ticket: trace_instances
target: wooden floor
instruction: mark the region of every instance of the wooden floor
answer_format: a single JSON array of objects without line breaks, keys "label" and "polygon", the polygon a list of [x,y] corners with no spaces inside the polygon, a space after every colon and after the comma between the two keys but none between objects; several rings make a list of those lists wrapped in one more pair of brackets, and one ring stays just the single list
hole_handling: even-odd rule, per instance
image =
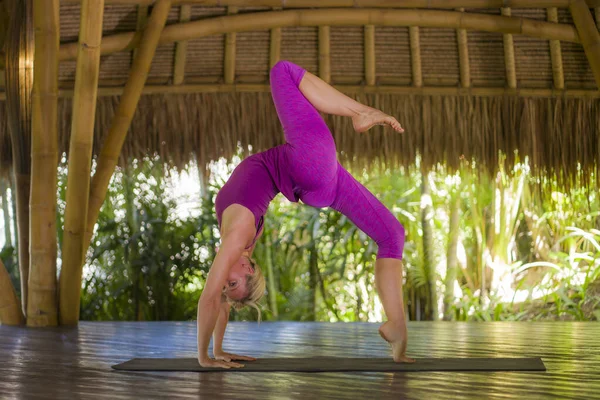
[{"label": "wooden floor", "polygon": [[[39,330],[0,326],[0,399],[23,399],[36,398],[59,399],[193,398],[212,399],[228,398],[243,399],[532,399],[550,398],[571,399],[600,399],[600,323],[547,322],[523,323],[465,323],[425,322],[409,324],[409,354],[415,357],[515,357],[541,356],[548,370],[544,373],[519,372],[471,373],[235,373],[161,373],[119,372],[111,369],[111,365],[136,357],[195,357],[195,323],[90,323],[82,322],[78,329],[53,329]],[[282,323],[232,323],[225,342],[228,350],[260,357],[353,356],[357,357],[386,356],[389,348],[377,335],[377,325],[364,323]]]}]

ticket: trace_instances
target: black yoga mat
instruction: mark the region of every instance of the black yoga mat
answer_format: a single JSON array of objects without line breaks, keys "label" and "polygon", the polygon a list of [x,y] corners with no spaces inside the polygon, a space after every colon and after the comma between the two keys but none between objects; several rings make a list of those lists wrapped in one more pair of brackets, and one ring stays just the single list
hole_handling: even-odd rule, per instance
[{"label": "black yoga mat", "polygon": [[349,358],[327,357],[313,357],[311,358],[264,358],[251,362],[239,362],[246,365],[242,368],[223,369],[219,368],[205,368],[200,366],[196,358],[136,358],[111,367],[118,370],[137,371],[184,371],[209,372],[338,372],[361,371],[365,372],[416,371],[546,371],[545,366],[540,358],[428,358],[418,359],[413,364],[396,363],[390,358]]}]

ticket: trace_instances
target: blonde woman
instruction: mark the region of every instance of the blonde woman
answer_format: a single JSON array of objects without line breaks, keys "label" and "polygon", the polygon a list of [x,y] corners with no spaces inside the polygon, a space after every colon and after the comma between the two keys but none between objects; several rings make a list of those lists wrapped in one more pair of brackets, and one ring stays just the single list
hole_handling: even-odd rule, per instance
[{"label": "blonde woman", "polygon": [[[402,134],[403,129],[395,118],[354,101],[295,64],[281,60],[270,71],[271,92],[286,140],[285,144],[251,156],[238,165],[217,196],[215,206],[222,239],[198,304],[198,361],[202,367],[238,368],[244,366],[234,361],[253,361],[253,358],[223,352],[222,344],[231,306],[238,308],[248,305],[258,309],[256,304],[265,292],[265,281],[260,269],[251,259],[253,249],[262,232],[264,219],[269,203],[280,192],[292,202],[301,202],[314,207],[330,207],[341,212],[378,244],[378,252],[375,267],[376,286],[388,320],[379,329],[379,333],[392,347],[393,359],[398,362],[414,362],[406,356],[407,336],[402,293],[402,252],[404,245],[404,228],[388,209],[338,163],[334,140],[319,112],[350,117],[357,132],[363,132],[375,125],[388,125]],[[213,359],[207,354],[211,336],[213,336]]]}]

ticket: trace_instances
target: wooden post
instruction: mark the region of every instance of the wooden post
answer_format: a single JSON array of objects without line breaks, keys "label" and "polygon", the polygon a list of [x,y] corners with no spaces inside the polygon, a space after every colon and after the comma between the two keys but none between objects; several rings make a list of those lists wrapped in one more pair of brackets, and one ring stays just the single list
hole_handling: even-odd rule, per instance
[{"label": "wooden post", "polygon": [[422,68],[421,63],[420,42],[419,27],[415,26],[411,26],[409,29],[410,42],[411,60],[412,71],[413,81],[413,86],[418,87],[423,87]]},{"label": "wooden post", "polygon": [[[564,81],[563,62],[562,57],[561,46],[560,41],[556,40],[550,40],[550,47],[552,64],[554,87],[557,89],[564,89]],[[548,8],[547,11],[547,17],[549,22],[558,23],[558,12],[557,8]]]},{"label": "wooden post", "polygon": [[596,81],[598,87],[600,90],[600,34],[597,27],[595,26],[593,18],[589,8],[584,0],[571,0],[569,8],[573,18],[574,23],[576,27]]},{"label": "wooden post", "polygon": [[[176,43],[174,68],[173,83],[178,86],[184,82],[185,74],[185,69],[188,45],[188,41],[180,41]],[[180,11],[180,15],[179,22],[182,23],[189,22],[191,15],[191,5],[182,5]]]},{"label": "wooden post", "polygon": [[330,47],[330,26],[320,26],[318,29],[318,40],[319,62],[319,76],[324,82],[331,83],[331,70]]},{"label": "wooden post", "polygon": [[31,255],[27,315],[27,326],[55,326],[58,322],[56,262],[57,252],[56,209],[58,150],[58,56],[60,44],[59,0],[34,0],[33,12],[35,31],[35,48],[32,126],[32,161],[30,218],[31,224],[30,237]]},{"label": "wooden post", "polygon": [[18,298],[8,273],[2,261],[0,259],[0,324],[5,325],[24,325],[25,320]]},{"label": "wooden post", "polygon": [[61,325],[73,325],[77,323],[79,312],[82,271],[81,261],[85,258],[84,234],[86,226],[89,195],[94,127],[100,60],[100,47],[102,35],[104,0],[83,0],[80,17],[79,52],[77,61],[69,155],[68,174],[62,255],[62,264],[60,278],[60,290],[59,305]]},{"label": "wooden post", "polygon": [[29,0],[6,3],[9,13],[12,17],[8,29],[5,46],[6,106],[8,119],[7,124],[11,138],[13,163],[14,183],[13,187],[14,201],[16,205],[16,213],[18,245],[18,255],[21,284],[21,301],[24,315],[27,309],[30,264],[29,244],[30,236],[29,215],[31,163],[31,124],[32,102],[34,50],[34,36],[32,15],[32,4]]},{"label": "wooden post", "polygon": [[[148,75],[153,57],[159,42],[160,35],[165,25],[171,6],[171,0],[158,0],[153,9],[142,38],[138,52],[134,61],[118,107],[115,114],[115,118],[110,128],[105,142],[99,154],[96,171],[91,184],[84,245],[89,245],[98,216],[107,191],[108,185],[116,167],[120,153]],[[76,308],[79,300],[69,306]],[[81,260],[82,265],[85,260]]]},{"label": "wooden post", "polygon": [[364,29],[364,49],[365,75],[367,84],[372,86],[376,84],[376,69],[375,46],[375,25],[366,25]]},{"label": "wooden post", "polygon": [[[467,31],[464,29],[457,29],[457,37],[459,57],[460,77],[461,82],[461,86],[467,88],[471,86],[470,68],[470,64],[468,48],[468,40]],[[461,12],[464,12],[464,8],[458,10]]]},{"label": "wooden post", "polygon": [[[514,89],[517,87],[516,71],[514,49],[514,43],[512,34],[503,34],[504,46],[504,54],[506,73],[507,83],[509,88]],[[502,16],[511,17],[511,8],[502,8],[501,10]]]},{"label": "wooden post", "polygon": [[281,57],[281,28],[273,28],[270,32],[270,47],[269,64],[271,69],[280,59]]},{"label": "wooden post", "polygon": [[[224,82],[227,84],[232,84],[235,80],[236,49],[236,32],[227,32],[225,39],[224,62]],[[236,14],[238,11],[237,7],[230,6],[228,9],[228,14]]]}]

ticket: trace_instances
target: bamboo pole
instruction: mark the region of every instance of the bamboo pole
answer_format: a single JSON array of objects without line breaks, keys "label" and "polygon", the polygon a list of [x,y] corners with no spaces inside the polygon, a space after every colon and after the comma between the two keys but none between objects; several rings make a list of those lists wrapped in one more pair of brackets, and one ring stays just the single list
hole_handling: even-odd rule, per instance
[{"label": "bamboo pole", "polygon": [[[564,79],[563,64],[561,46],[560,41],[556,40],[551,40],[550,43],[551,58],[552,64],[554,87],[557,89],[564,89]],[[549,22],[558,23],[558,8],[549,8],[547,11],[547,17]]]},{"label": "bamboo pole", "polygon": [[[516,70],[514,50],[514,43],[513,39],[512,34],[504,34],[503,38],[504,46],[504,55],[506,74],[507,83],[509,88],[514,89],[517,87]],[[511,16],[511,8],[502,8],[501,10],[502,16],[509,17]]]},{"label": "bamboo pole", "polygon": [[[547,8],[551,7],[568,8],[570,0],[174,0],[173,5],[186,4],[198,4],[206,7],[215,6],[225,7],[230,5],[241,7],[267,7],[300,8],[339,7],[351,7],[414,8],[454,9],[459,8],[499,8],[503,7],[520,8]],[[106,4],[126,4],[130,5],[141,4],[152,5],[158,0],[106,0]],[[588,7],[600,7],[600,0],[587,0]],[[83,0],[62,0],[63,3],[79,3]]]},{"label": "bamboo pole", "polygon": [[[104,201],[110,180],[116,167],[121,150],[149,72],[152,60],[159,42],[160,35],[165,25],[171,6],[171,0],[159,0],[153,9],[141,41],[137,56],[134,60],[127,83],[121,96],[120,103],[116,111],[114,120],[110,128],[106,139],[99,156],[96,171],[91,184],[85,237],[84,242],[86,246],[90,243],[94,226],[96,222],[102,205]],[[76,307],[76,303],[70,306]],[[84,260],[80,260],[83,265]]]},{"label": "bamboo pole", "polygon": [[281,57],[281,28],[273,28],[270,32],[270,44],[269,63],[271,69],[280,59]]},{"label": "bamboo pole", "polygon": [[332,82],[331,81],[331,68],[330,45],[330,26],[320,26],[318,30],[318,40],[319,62],[319,75],[322,80],[328,83]]},{"label": "bamboo pole", "polygon": [[600,29],[600,7],[596,7],[595,10],[596,24],[599,31]]},{"label": "bamboo pole", "polygon": [[79,52],[77,61],[69,154],[68,174],[62,255],[62,264],[60,278],[59,315],[61,325],[73,325],[77,323],[79,312],[82,271],[81,261],[85,256],[84,234],[86,226],[89,195],[92,154],[97,93],[100,62],[100,46],[102,35],[104,0],[85,0],[82,4],[80,17]]},{"label": "bamboo pole", "polygon": [[[461,85],[463,87],[471,87],[470,64],[468,48],[468,37],[466,29],[457,29],[457,37],[459,57],[459,62]],[[459,11],[464,13],[464,7],[463,9],[459,9]]]},{"label": "bamboo pole", "polygon": [[56,263],[57,251],[56,208],[58,151],[58,56],[60,39],[59,0],[34,0],[33,12],[35,32],[34,82],[32,104],[32,160],[30,218],[31,223],[30,238],[31,269],[29,279],[27,317],[27,326],[55,326],[58,322],[57,310],[56,279],[57,267]]},{"label": "bamboo pole", "polygon": [[[363,26],[369,24],[377,26],[416,26],[474,30],[525,35],[545,39],[553,39],[579,43],[578,31],[571,25],[552,23],[522,18],[470,13],[464,13],[453,11],[425,10],[338,9],[321,9],[319,10],[293,10],[250,13],[230,15],[183,23],[168,25],[163,31],[160,38],[160,43],[168,43],[224,33],[261,30],[292,26]],[[138,45],[139,40],[133,32],[127,32],[104,37],[100,51],[103,55],[130,49]],[[68,43],[61,46],[61,60],[67,60],[76,58],[77,43]]]},{"label": "bamboo pole", "polygon": [[579,34],[584,50],[589,62],[598,87],[600,90],[600,34],[595,24],[589,8],[584,0],[572,0],[569,8],[575,25]]},{"label": "bamboo pole", "polygon": [[[232,84],[235,80],[236,49],[236,32],[227,32],[225,39],[224,62],[224,82],[227,84]],[[228,9],[228,15],[235,15],[238,11],[237,7],[230,6]]]},{"label": "bamboo pole", "polygon": [[0,201],[3,214],[5,241],[4,247],[13,247],[12,240],[11,218],[10,215],[10,206],[8,198],[8,186],[6,181],[4,178],[0,178]]},{"label": "bamboo pole", "polygon": [[419,27],[411,26],[409,29],[410,44],[411,58],[411,64],[413,80],[413,86],[418,87],[422,87],[423,85],[422,68],[421,61],[420,42]]},{"label": "bamboo pole", "polygon": [[365,69],[366,83],[371,86],[375,85],[376,81],[376,68],[375,45],[375,25],[366,25],[364,29],[364,46],[365,56],[364,54]]},{"label": "bamboo pole", "polygon": [[[585,89],[570,89],[564,90],[533,88],[525,88],[515,89],[491,87],[466,88],[429,86],[420,88],[408,86],[384,85],[371,86],[357,85],[334,85],[339,90],[348,94],[386,94],[409,95],[438,96],[468,96],[491,97],[502,96],[527,97],[540,97],[544,98],[559,97],[594,99],[600,98],[600,91]],[[159,94],[213,93],[242,93],[271,92],[268,84],[236,84],[232,85],[218,84],[187,84],[185,85],[153,85],[144,87],[142,94],[146,95]],[[119,96],[123,94],[125,88],[119,87],[100,87],[97,96]],[[73,90],[62,90],[59,95],[66,98],[73,97]]]},{"label": "bamboo pole", "polygon": [[[187,54],[188,45],[188,41],[180,41],[176,43],[175,55],[174,68],[173,83],[176,85],[182,84],[185,78],[185,69]],[[182,23],[189,22],[191,17],[191,5],[182,5],[180,11],[180,15],[179,22]]]},{"label": "bamboo pole", "polygon": [[[135,31],[135,35],[139,38],[147,22],[148,18],[149,9],[149,5],[140,4],[137,8],[136,33]],[[134,60],[137,53],[137,48],[134,48],[132,54]],[[83,2],[84,0],[80,0]]]},{"label": "bamboo pole", "polygon": [[9,12],[12,17],[7,34],[7,40],[5,44],[6,67],[5,71],[6,81],[5,94],[6,98],[7,124],[11,139],[12,152],[15,196],[18,245],[18,257],[21,282],[21,301],[24,315],[27,311],[28,291],[30,264],[29,242],[30,238],[29,213],[31,167],[31,127],[34,45],[34,34],[32,18],[31,1],[19,1],[6,4]]},{"label": "bamboo pole", "polygon": [[6,269],[2,261],[0,259],[0,325],[22,325],[26,322],[16,293],[7,270]]}]

